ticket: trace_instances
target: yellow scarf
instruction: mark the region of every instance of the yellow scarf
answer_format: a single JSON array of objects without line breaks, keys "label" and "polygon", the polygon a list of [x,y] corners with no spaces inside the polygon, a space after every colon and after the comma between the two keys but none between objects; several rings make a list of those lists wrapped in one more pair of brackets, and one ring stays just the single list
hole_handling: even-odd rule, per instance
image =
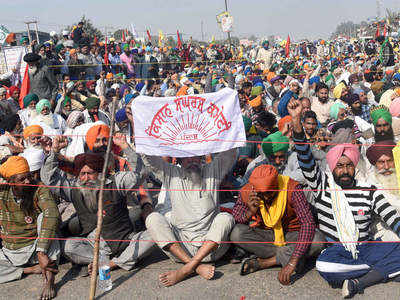
[{"label": "yellow scarf", "polygon": [[[397,147],[394,147],[392,151],[393,153],[394,160],[396,172],[397,178],[397,180],[399,187],[400,188],[400,142],[398,142],[396,146]],[[399,192],[400,193],[400,189],[399,189],[398,193]]]},{"label": "yellow scarf", "polygon": [[283,229],[281,221],[286,209],[287,199],[287,195],[288,183],[290,178],[287,176],[278,175],[278,188],[280,191],[271,206],[267,209],[263,201],[261,201],[259,207],[261,215],[265,225],[270,228],[273,228],[275,237],[274,245],[279,246],[285,246],[285,241]]}]

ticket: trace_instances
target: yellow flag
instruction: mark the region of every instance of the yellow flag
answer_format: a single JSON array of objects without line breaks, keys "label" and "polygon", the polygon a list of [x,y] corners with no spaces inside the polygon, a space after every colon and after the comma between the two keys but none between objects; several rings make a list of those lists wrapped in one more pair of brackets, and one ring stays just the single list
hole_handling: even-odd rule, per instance
[{"label": "yellow flag", "polygon": [[[395,165],[396,174],[397,178],[397,182],[399,187],[400,188],[400,154],[400,142],[398,142],[396,146],[396,147],[393,148],[393,151],[392,149]],[[398,191],[400,194],[400,189],[399,189]]]},{"label": "yellow flag", "polygon": [[160,47],[164,46],[163,45],[164,36],[162,30],[159,30],[158,42],[158,46]]},{"label": "yellow flag", "polygon": [[213,34],[212,37],[211,43],[212,45],[215,41],[215,36]]}]

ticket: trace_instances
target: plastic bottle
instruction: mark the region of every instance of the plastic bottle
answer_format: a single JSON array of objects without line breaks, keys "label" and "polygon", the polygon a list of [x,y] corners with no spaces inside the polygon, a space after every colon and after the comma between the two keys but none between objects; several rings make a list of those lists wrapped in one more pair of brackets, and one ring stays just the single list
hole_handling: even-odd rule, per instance
[{"label": "plastic bottle", "polygon": [[109,265],[109,260],[107,256],[103,255],[100,252],[99,259],[99,277],[98,286],[100,290],[105,291],[103,292],[108,291],[112,289],[111,271]]}]

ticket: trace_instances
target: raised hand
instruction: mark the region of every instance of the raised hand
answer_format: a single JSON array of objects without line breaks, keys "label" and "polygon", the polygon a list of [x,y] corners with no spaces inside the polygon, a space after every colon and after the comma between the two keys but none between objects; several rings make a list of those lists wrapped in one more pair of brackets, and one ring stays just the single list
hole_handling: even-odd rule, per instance
[{"label": "raised hand", "polygon": [[289,102],[287,106],[288,111],[290,115],[291,115],[293,119],[296,118],[300,118],[302,111],[302,107],[301,103],[298,99],[292,98]]}]

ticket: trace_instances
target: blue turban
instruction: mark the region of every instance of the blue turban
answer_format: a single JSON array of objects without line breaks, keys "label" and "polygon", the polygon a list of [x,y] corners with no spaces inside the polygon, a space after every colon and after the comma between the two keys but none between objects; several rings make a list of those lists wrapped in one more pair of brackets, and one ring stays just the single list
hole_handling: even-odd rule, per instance
[{"label": "blue turban", "polygon": [[129,89],[129,86],[126,84],[124,84],[120,87],[119,92],[119,96],[120,100],[122,98],[124,93],[126,89]]},{"label": "blue turban", "polygon": [[360,88],[356,88],[353,92],[355,94],[359,95],[359,97],[361,93],[365,91],[364,90]]},{"label": "blue turban", "polygon": [[262,88],[263,91],[264,89],[264,84],[263,86],[262,82],[257,82],[254,86],[254,87],[258,87],[258,86]]},{"label": "blue turban", "polygon": [[315,77],[311,77],[309,80],[309,84],[312,85],[314,83],[320,83],[320,77],[318,76],[313,76]]},{"label": "blue turban", "polygon": [[400,81],[400,74],[398,73],[396,73],[393,77],[394,80],[396,80]]},{"label": "blue turban", "polygon": [[141,92],[141,91],[145,84],[143,83],[145,82],[141,82],[137,84],[135,88],[137,90],[135,91]]},{"label": "blue turban", "polygon": [[134,99],[134,95],[132,94],[128,94],[126,95],[124,100],[125,104],[126,105],[130,102],[133,97]]},{"label": "blue turban", "polygon": [[278,112],[281,118],[285,117],[285,116],[289,115],[289,113],[287,109],[287,106],[292,97],[296,98],[297,100],[297,95],[295,95],[292,91],[288,90],[289,91],[285,92],[283,96],[279,102],[278,107]]},{"label": "blue turban", "polygon": [[118,122],[119,123],[124,121],[127,120],[127,117],[125,108],[122,108],[116,112],[115,118],[116,122]]}]

